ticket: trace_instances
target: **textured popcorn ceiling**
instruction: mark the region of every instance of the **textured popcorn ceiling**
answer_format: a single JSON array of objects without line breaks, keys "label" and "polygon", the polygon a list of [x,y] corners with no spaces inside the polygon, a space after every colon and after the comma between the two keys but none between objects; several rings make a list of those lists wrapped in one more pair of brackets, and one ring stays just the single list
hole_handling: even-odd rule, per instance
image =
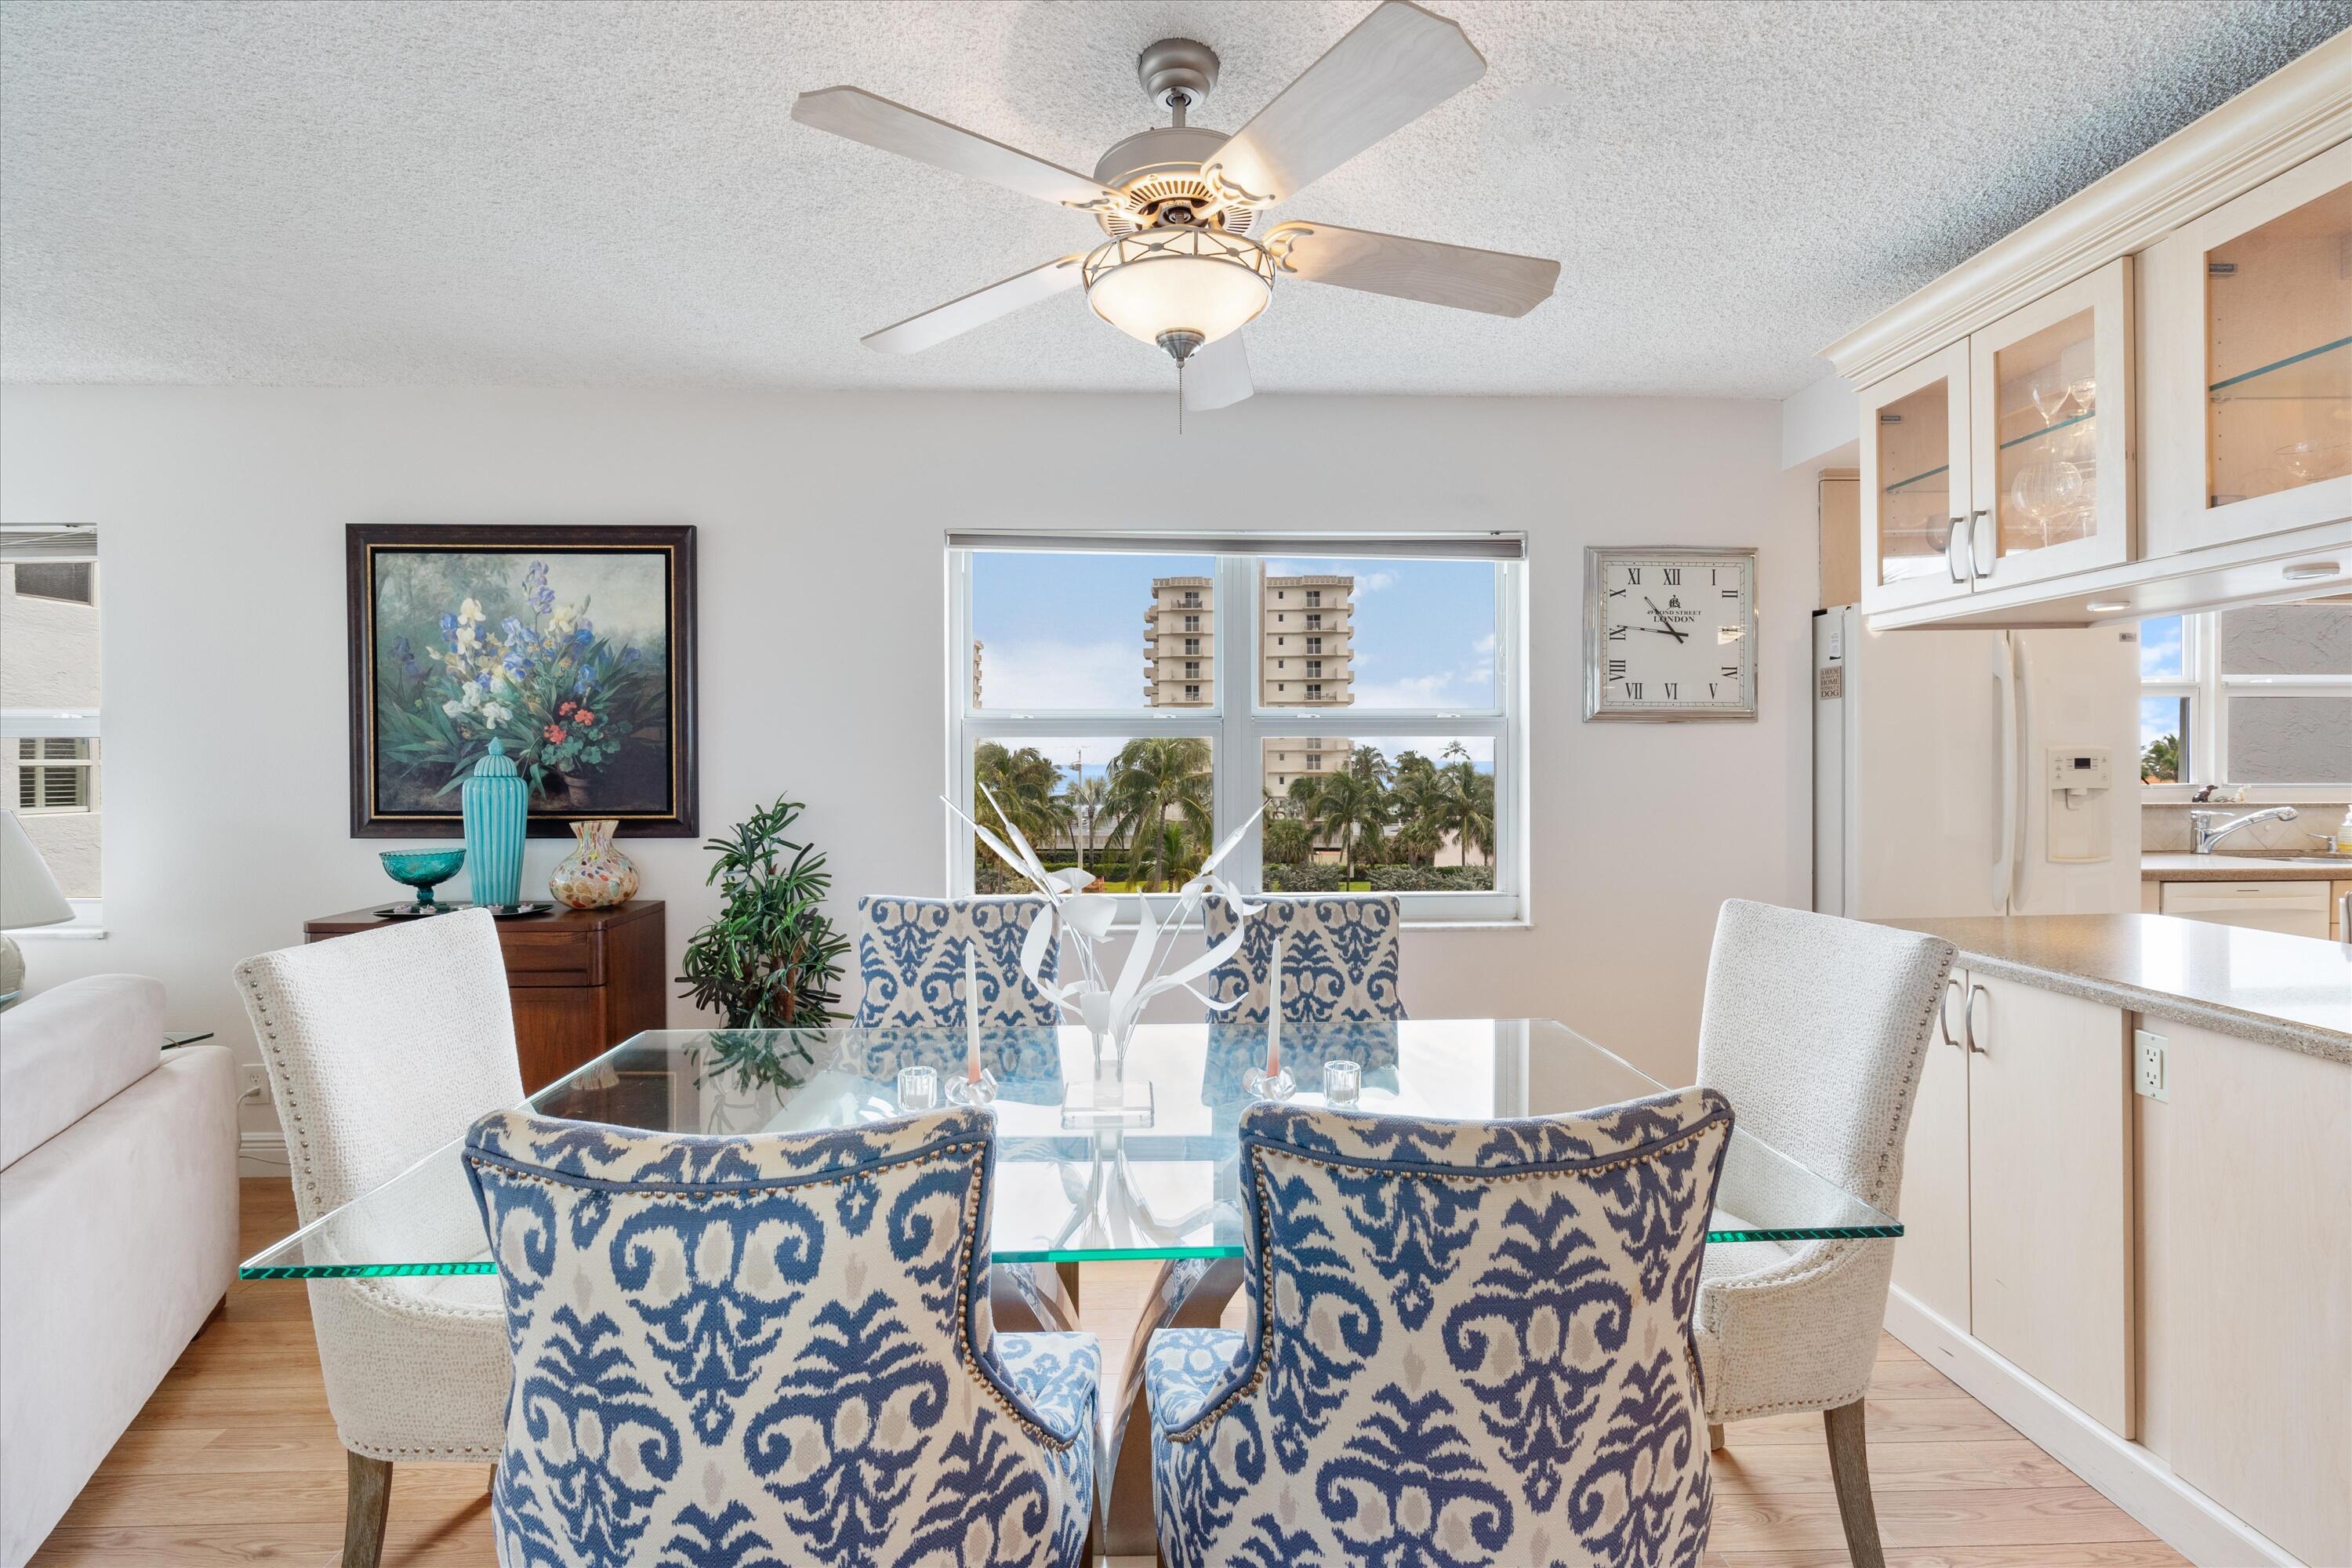
[{"label": "textured popcorn ceiling", "polygon": [[[1220,51],[1224,78],[1194,121],[1231,131],[1370,9],[1365,0],[815,4],[10,4],[0,5],[0,375],[13,381],[1165,389],[1167,363],[1062,296],[911,359],[862,350],[859,334],[1096,240],[1087,217],[830,137],[788,120],[796,89],[854,83],[1083,171],[1109,143],[1150,123],[1131,61],[1156,37],[1196,36]],[[1824,374],[1820,346],[2347,25],[2352,0],[2274,4],[1564,4],[1437,0],[1491,62],[1485,79],[1279,208],[1280,215],[1560,258],[1558,295],[1519,322],[1286,281],[1249,340],[1262,391],[1785,395]]]}]

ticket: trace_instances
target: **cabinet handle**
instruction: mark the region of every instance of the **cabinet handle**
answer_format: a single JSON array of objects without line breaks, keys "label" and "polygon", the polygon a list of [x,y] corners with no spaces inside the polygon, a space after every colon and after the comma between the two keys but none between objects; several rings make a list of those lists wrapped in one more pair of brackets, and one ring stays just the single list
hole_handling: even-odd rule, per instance
[{"label": "cabinet handle", "polygon": [[1982,984],[1971,982],[1964,1007],[1964,1035],[1966,1049],[1976,1054],[1990,1054],[1988,1049],[1977,1042],[1977,1032],[1975,1027],[1976,1000],[1980,995],[1990,996]]},{"label": "cabinet handle", "polygon": [[[1969,544],[1971,571],[1976,577],[1989,580],[1993,576],[1999,554],[1997,534],[1989,529],[1980,534],[1976,526],[1977,521],[1990,517],[1990,510],[1979,510],[1971,513]],[[1989,539],[1993,546],[1992,553],[1988,557],[1980,547]]]},{"label": "cabinet handle", "polygon": [[1947,979],[1943,995],[1938,1005],[1937,1023],[1943,1043],[1957,1048],[1961,1048],[1960,1041],[1955,1038],[1949,1027],[1948,1004],[1953,993],[1961,988],[1962,983],[1958,978]]},{"label": "cabinet handle", "polygon": [[[1969,521],[1967,518],[1956,516],[1950,519],[1946,552],[1948,576],[1955,584],[1967,584],[1973,569],[1973,552],[1968,542]],[[1969,565],[1962,565],[1964,558]]]}]

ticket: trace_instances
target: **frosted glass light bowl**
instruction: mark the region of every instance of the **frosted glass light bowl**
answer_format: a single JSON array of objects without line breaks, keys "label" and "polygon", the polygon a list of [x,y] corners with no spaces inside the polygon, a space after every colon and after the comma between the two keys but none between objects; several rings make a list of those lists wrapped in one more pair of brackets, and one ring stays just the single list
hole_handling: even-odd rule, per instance
[{"label": "frosted glass light bowl", "polygon": [[415,889],[419,908],[436,908],[434,891],[438,885],[453,877],[463,866],[467,854],[463,848],[431,851],[383,851],[379,858],[388,877]]}]

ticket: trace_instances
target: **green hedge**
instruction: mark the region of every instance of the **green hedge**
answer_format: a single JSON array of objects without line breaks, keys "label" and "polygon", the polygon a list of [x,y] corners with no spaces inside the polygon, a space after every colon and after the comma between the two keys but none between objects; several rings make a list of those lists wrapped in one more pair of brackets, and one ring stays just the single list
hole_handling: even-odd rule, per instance
[{"label": "green hedge", "polygon": [[1380,866],[1370,868],[1370,888],[1376,892],[1392,892],[1492,890],[1495,885],[1493,868],[1485,866],[1433,867]]},{"label": "green hedge", "polygon": [[[982,895],[1031,893],[1035,890],[1027,879],[1014,872],[992,855],[975,863],[975,892]],[[1049,872],[1076,863],[1048,858],[1041,862]]]},{"label": "green hedge", "polygon": [[1301,865],[1270,865],[1263,868],[1263,884],[1267,892],[1336,892],[1342,889],[1344,868],[1341,865],[1311,863]]}]

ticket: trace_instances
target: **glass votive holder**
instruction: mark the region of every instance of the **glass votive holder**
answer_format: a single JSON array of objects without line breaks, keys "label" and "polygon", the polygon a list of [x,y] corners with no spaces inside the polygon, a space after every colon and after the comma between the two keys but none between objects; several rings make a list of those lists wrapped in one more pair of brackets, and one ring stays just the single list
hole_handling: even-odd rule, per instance
[{"label": "glass votive holder", "polygon": [[1333,1058],[1323,1065],[1323,1091],[1328,1105],[1336,1108],[1355,1108],[1360,1101],[1362,1064],[1353,1060]]},{"label": "glass votive holder", "polygon": [[934,1110],[939,1105],[940,1081],[936,1068],[924,1065],[909,1065],[899,1069],[897,1080],[897,1099],[901,1110],[912,1112]]}]

